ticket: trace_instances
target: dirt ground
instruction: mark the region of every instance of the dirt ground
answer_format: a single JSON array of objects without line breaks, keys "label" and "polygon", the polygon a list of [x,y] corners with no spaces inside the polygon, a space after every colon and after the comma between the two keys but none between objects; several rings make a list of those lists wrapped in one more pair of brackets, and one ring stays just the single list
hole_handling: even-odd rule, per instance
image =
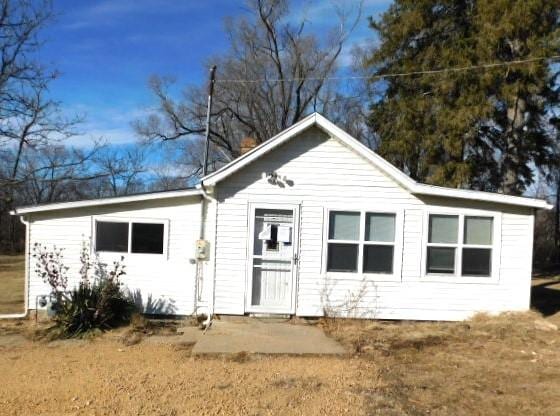
[{"label": "dirt ground", "polygon": [[128,347],[117,341],[103,338],[92,341],[67,341],[53,345],[31,344],[21,347],[6,349],[0,353],[0,415],[222,415],[288,415],[363,414],[366,404],[365,392],[375,389],[377,380],[374,362],[358,357],[351,358],[295,357],[272,357],[237,355],[229,357],[203,358],[190,357],[190,346],[152,344],[145,342]]},{"label": "dirt ground", "polygon": [[[559,415],[560,409],[560,279],[535,279],[532,300],[534,311],[528,313],[504,314],[497,317],[478,316],[466,322],[448,323],[323,320],[318,325],[348,348],[348,355],[304,357],[239,354],[227,356],[196,357],[191,354],[192,344],[152,343],[160,330],[131,334],[127,328],[106,333],[90,340],[44,341],[33,340],[36,329],[32,321],[0,321],[0,415],[340,415]],[[173,339],[174,330],[165,335]]]},{"label": "dirt ground", "polygon": [[488,317],[482,316],[460,323],[437,323],[328,320],[320,322],[325,331],[345,345],[350,353],[344,356],[301,357],[240,354],[226,356],[196,357],[191,355],[192,344],[155,343],[151,337],[144,337],[131,343],[123,330],[110,332],[92,339],[47,342],[28,340],[34,328],[30,322],[0,322],[0,415],[297,415],[560,415],[560,359],[559,314],[545,318],[535,312]]},{"label": "dirt ground", "polygon": [[24,292],[24,256],[14,256],[0,255],[0,314],[13,313],[19,313],[23,312]]}]

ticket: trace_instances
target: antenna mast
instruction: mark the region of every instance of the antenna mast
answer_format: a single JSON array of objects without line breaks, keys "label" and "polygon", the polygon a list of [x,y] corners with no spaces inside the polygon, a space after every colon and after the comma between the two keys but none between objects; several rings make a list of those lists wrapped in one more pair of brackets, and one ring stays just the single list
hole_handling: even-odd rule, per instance
[{"label": "antenna mast", "polygon": [[209,150],[210,138],[210,122],[212,103],[214,89],[215,77],[216,65],[213,65],[210,70],[210,75],[209,79],[208,92],[207,113],[206,120],[205,143],[205,148],[203,166],[203,170],[202,175],[203,177],[207,175],[208,165]]}]

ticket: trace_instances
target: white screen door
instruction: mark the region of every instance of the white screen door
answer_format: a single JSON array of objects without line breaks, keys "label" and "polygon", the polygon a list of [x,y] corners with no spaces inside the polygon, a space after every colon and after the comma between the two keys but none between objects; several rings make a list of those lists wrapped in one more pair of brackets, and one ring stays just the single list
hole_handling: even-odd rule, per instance
[{"label": "white screen door", "polygon": [[250,248],[247,305],[248,312],[279,313],[293,313],[293,299],[294,279],[297,255],[297,221],[298,211],[297,207],[287,207],[283,205],[278,208],[261,207],[257,205],[252,207],[251,211],[252,219],[252,228],[250,236],[252,243]]}]

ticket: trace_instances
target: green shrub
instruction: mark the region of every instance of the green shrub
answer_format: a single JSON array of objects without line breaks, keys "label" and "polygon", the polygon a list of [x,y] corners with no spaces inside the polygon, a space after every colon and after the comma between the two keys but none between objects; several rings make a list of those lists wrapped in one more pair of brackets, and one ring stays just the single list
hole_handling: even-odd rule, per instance
[{"label": "green shrub", "polygon": [[62,336],[74,337],[83,335],[97,329],[103,330],[112,328],[128,323],[132,314],[136,309],[135,305],[123,292],[121,285],[110,280],[103,280],[93,284],[81,283],[66,296],[59,305],[54,320]]}]

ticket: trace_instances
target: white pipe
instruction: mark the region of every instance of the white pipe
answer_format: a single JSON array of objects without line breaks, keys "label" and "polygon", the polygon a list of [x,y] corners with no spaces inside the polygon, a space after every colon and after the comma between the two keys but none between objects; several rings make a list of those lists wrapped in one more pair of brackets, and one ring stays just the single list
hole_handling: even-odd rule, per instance
[{"label": "white pipe", "polygon": [[[208,304],[207,311],[208,311],[207,318],[203,323],[204,329],[205,327],[204,333],[211,327],[214,312],[215,294],[215,255],[217,220],[217,200],[209,194],[203,184],[204,183],[200,183],[197,187],[201,188],[203,198],[211,202],[215,203],[214,233],[214,240],[211,244],[212,249],[211,260],[213,267],[212,279],[210,281],[210,295],[208,300]],[[201,218],[201,221],[207,222],[207,215],[204,215],[204,218]],[[207,224],[203,224],[205,225],[200,225],[205,228],[202,228],[205,230]],[[203,204],[207,207],[206,203]]]},{"label": "white pipe", "polygon": [[[194,284],[194,288],[193,309],[195,317],[198,317],[199,284],[199,280],[203,277],[203,266],[201,261],[197,257],[196,259],[196,252],[194,259],[196,263]],[[199,238],[202,239],[204,234],[204,226],[205,216],[204,212],[205,208],[205,203],[204,198],[201,198],[200,205],[200,217]]]},{"label": "white pipe", "polygon": [[25,221],[23,216],[19,216],[20,220],[26,227],[25,253],[25,257],[24,298],[24,313],[8,314],[1,314],[0,319],[13,319],[26,318],[28,314],[29,280],[29,257],[30,249],[29,251],[30,243],[30,223],[27,221]]}]

